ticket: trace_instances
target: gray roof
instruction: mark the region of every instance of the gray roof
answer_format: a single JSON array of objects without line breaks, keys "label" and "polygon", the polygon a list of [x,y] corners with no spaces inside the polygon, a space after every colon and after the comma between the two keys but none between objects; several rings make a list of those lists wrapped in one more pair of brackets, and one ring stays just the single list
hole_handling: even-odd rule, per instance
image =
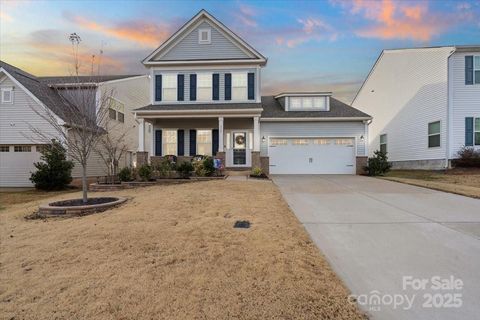
[{"label": "gray roof", "polygon": [[202,110],[211,110],[234,109],[262,109],[262,103],[206,103],[204,104],[188,104],[154,105],[149,105],[134,110],[137,111],[147,111],[152,110],[163,111],[161,110],[170,111],[186,111],[193,110],[191,111]]},{"label": "gray roof", "polygon": [[113,75],[91,76],[53,76],[37,77],[42,81],[48,84],[55,84],[78,83],[99,83],[108,81],[124,79],[138,76],[142,76],[137,74],[135,75]]},{"label": "gray roof", "polygon": [[330,96],[330,111],[286,111],[274,96],[263,96],[262,99],[263,109],[264,109],[261,115],[262,118],[308,118],[312,117],[325,118],[369,118],[370,116]]},{"label": "gray roof", "polygon": [[66,120],[65,108],[65,104],[68,103],[65,99],[60,96],[55,90],[51,88],[37,77],[26,72],[7,63],[0,61],[0,66],[4,69],[21,84],[28,90],[37,98],[47,107],[59,117],[64,120]]}]

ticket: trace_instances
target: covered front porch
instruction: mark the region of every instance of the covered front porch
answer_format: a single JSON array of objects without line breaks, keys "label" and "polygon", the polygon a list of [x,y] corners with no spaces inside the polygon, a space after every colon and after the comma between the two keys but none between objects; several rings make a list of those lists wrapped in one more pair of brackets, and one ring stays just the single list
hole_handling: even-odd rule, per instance
[{"label": "covered front porch", "polygon": [[[176,155],[179,161],[189,160],[196,155],[212,156],[221,160],[225,169],[243,169],[247,170],[253,167],[263,167],[260,155],[260,147],[261,143],[259,118],[260,114],[251,112],[247,113],[237,112],[210,114],[212,115],[198,114],[178,115],[155,113],[157,114],[137,114],[137,119],[139,123],[138,156],[137,165],[143,162],[155,163],[167,155]],[[150,130],[151,140],[146,142],[146,130]],[[264,170],[268,171],[268,163]]]}]

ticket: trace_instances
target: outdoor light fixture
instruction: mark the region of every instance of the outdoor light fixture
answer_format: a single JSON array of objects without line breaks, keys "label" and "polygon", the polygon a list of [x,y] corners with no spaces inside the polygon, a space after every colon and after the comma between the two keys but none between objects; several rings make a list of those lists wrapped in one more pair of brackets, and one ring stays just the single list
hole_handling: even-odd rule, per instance
[{"label": "outdoor light fixture", "polygon": [[364,139],[364,137],[365,136],[361,135],[360,139],[363,143]]},{"label": "outdoor light fixture", "polygon": [[266,140],[265,136],[262,137],[262,142],[264,143]]}]

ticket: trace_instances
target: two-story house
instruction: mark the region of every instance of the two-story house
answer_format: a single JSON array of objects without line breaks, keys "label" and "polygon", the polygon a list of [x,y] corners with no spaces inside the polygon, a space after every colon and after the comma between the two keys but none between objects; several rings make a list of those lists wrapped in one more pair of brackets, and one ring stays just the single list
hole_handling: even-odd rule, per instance
[{"label": "two-story house", "polygon": [[[206,11],[202,10],[142,61],[150,73],[150,104],[135,110],[135,117],[139,120],[138,163],[143,163],[167,155],[175,155],[182,159],[197,155],[208,155],[222,158],[226,168],[245,168],[260,167],[266,172],[277,174],[305,174],[324,173],[351,174],[363,168],[367,153],[366,142],[370,116],[335,99],[330,92],[289,92],[271,96],[261,96],[261,72],[268,62],[266,58]],[[153,140],[145,139],[146,126],[153,127]]]},{"label": "two-story house", "polygon": [[480,46],[447,46],[441,47],[383,50],[352,103],[353,106],[373,116],[374,120],[370,126],[368,143],[370,152],[381,150],[387,152],[389,159],[395,168],[416,169],[440,169],[450,167],[452,159],[457,158],[458,151],[465,146],[480,149]]},{"label": "two-story house", "polygon": [[[133,163],[137,149],[138,124],[133,117],[132,110],[148,103],[148,75],[99,76],[75,77],[37,77],[0,60],[0,187],[31,187],[33,183],[29,179],[35,169],[33,163],[39,161],[41,155],[40,151],[45,142],[33,131],[36,130],[62,141],[62,136],[52,124],[46,120],[44,110],[50,110],[56,117],[58,124],[65,125],[71,119],[64,115],[66,97],[61,97],[60,90],[71,86],[72,82],[80,80],[83,88],[93,89],[98,97],[108,94],[113,106],[109,111],[110,121],[116,124],[116,129],[128,132],[125,143],[129,149],[119,165],[123,167]],[[106,165],[98,153],[92,152],[88,162],[87,173],[89,177],[105,176],[107,174]],[[74,178],[81,178],[81,166],[76,164],[72,172]],[[78,90],[78,82],[70,89]],[[149,138],[148,127],[145,135]],[[72,132],[65,128],[67,132]]]}]

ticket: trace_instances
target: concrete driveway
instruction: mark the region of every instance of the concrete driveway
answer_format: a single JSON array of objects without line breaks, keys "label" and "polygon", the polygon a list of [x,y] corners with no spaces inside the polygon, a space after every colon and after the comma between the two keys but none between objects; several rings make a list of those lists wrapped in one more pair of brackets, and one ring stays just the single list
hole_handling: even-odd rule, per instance
[{"label": "concrete driveway", "polygon": [[[480,200],[368,177],[331,175],[311,176],[302,175],[282,176],[278,175],[273,178],[289,205],[338,274],[356,297],[359,304],[374,319],[475,319],[480,313],[480,210]],[[439,285],[453,278],[440,289]]]}]

